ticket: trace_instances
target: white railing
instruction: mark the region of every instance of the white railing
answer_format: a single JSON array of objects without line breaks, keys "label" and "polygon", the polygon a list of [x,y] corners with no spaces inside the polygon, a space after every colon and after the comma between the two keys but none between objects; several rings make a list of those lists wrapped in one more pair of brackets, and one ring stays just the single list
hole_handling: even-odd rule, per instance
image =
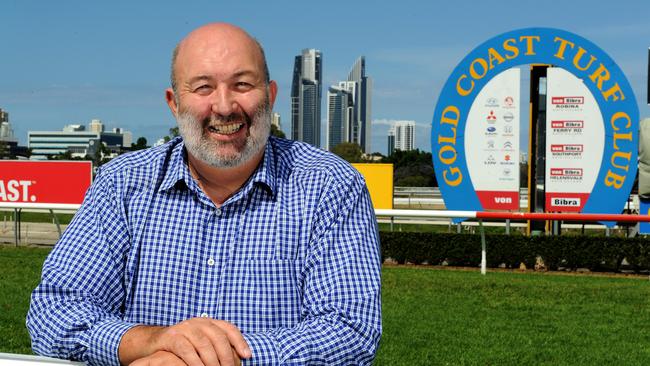
[{"label": "white railing", "polygon": [[28,366],[51,365],[83,365],[83,363],[53,358],[38,356],[16,354],[0,353],[0,365],[5,366]]}]

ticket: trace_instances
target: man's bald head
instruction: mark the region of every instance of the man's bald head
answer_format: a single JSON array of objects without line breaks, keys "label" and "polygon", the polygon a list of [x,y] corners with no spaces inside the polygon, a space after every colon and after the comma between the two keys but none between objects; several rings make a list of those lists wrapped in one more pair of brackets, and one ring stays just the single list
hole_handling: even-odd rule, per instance
[{"label": "man's bald head", "polygon": [[228,39],[222,37],[237,37],[250,44],[250,47],[259,52],[260,59],[262,63],[261,67],[264,73],[264,78],[267,85],[270,81],[270,76],[263,48],[259,42],[242,29],[236,26],[226,23],[211,23],[198,28],[193,31],[177,44],[173,51],[171,63],[171,73],[170,78],[172,90],[177,94],[178,81],[177,78],[177,62],[185,47],[191,47],[192,43],[200,39],[207,37],[211,37],[215,39]]}]

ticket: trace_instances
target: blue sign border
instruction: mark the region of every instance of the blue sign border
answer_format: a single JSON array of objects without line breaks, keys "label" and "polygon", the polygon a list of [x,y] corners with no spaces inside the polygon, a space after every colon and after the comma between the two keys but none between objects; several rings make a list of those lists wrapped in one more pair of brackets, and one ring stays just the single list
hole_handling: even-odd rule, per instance
[{"label": "blue sign border", "polygon": [[[464,58],[453,71],[441,91],[433,116],[431,140],[434,170],[447,210],[483,210],[470,178],[464,150],[465,142],[464,135],[467,116],[474,100],[480,91],[493,77],[510,68],[527,64],[548,64],[565,69],[583,81],[596,100],[601,112],[605,129],[605,147],[597,180],[581,213],[620,213],[629,196],[637,169],[639,110],[633,91],[623,72],[607,54],[593,43],[573,33],[553,28],[526,28],[505,33],[490,39],[477,47]],[[609,74],[609,79],[599,83],[597,75],[592,82],[593,73],[602,65]],[[574,56],[580,49],[584,50],[577,67],[574,63]],[[631,157],[624,167],[621,163],[626,161],[620,157]],[[589,63],[590,57],[595,57],[594,63]],[[619,90],[612,92],[617,84]]]}]

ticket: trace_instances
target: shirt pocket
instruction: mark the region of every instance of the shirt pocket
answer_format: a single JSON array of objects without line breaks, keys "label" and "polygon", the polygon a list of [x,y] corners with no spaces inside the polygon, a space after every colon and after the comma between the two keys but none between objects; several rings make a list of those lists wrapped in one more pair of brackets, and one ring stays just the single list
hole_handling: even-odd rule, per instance
[{"label": "shirt pocket", "polygon": [[231,286],[226,286],[233,292],[228,295],[224,306],[229,309],[225,312],[232,316],[235,323],[245,332],[255,332],[282,327],[290,327],[301,321],[302,295],[302,283],[301,274],[304,264],[303,260],[238,260],[231,263],[232,274],[229,279]]}]

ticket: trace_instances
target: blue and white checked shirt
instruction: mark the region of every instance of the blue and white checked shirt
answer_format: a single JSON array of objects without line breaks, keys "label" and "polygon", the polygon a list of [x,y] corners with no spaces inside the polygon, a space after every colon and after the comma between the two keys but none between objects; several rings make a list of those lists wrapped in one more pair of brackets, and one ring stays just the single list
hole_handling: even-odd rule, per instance
[{"label": "blue and white checked shirt", "polygon": [[118,345],[123,334],[136,324],[171,325],[192,317],[206,316],[231,322],[239,327],[253,352],[253,358],[243,362],[249,365],[347,365],[372,363],[381,334],[380,263],[378,237],[373,208],[363,178],[353,167],[334,156],[305,144],[271,137],[267,145],[263,161],[243,187],[219,208],[203,193],[188,171],[182,139],[177,138],[162,146],[119,157],[102,168],[74,219],[45,262],[41,282],[33,292],[27,322],[34,351],[42,355],[79,360],[96,365],[118,365]]}]

